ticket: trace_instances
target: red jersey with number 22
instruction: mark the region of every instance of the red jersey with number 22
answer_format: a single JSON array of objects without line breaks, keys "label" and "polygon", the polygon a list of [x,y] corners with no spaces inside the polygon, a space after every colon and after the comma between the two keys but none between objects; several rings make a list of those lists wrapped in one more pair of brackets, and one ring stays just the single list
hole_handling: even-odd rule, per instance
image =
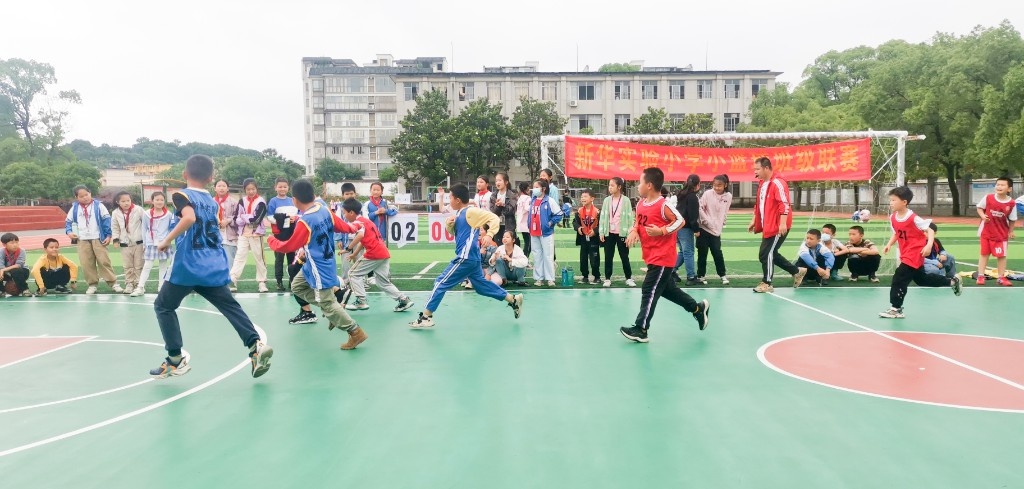
[{"label": "red jersey with number 22", "polygon": [[645,226],[667,227],[671,222],[664,215],[670,211],[664,208],[666,204],[664,197],[660,197],[655,202],[647,203],[644,199],[638,203],[636,213],[636,227],[640,237],[643,261],[649,265],[668,267],[674,267],[676,260],[676,233],[672,232],[666,235],[653,237],[648,235]]},{"label": "red jersey with number 22", "polygon": [[927,235],[924,229],[928,229],[930,221],[921,218],[912,211],[908,211],[907,215],[900,221],[896,213],[890,214],[890,221],[893,231],[896,235],[899,248],[900,262],[916,269],[922,267],[924,263],[924,258],[921,253],[927,243]]}]

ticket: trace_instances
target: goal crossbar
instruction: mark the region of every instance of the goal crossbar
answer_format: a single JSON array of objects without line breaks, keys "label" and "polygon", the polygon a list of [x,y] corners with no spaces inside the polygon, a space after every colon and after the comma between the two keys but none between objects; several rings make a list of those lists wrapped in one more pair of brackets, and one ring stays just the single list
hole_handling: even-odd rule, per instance
[{"label": "goal crossbar", "polygon": [[[625,141],[629,142],[670,141],[719,141],[724,142],[758,140],[851,139],[870,138],[874,140],[881,139],[895,139],[897,143],[896,158],[897,171],[896,178],[896,185],[905,185],[905,145],[907,140],[922,140],[925,136],[912,136],[906,131],[868,131],[814,132],[752,133],[673,134],[618,134],[577,136],[582,138],[600,141]],[[548,149],[550,144],[565,142],[565,135],[545,135],[540,137],[541,147],[541,166],[546,169],[553,163],[550,158]],[[887,164],[892,158],[887,158]]]}]

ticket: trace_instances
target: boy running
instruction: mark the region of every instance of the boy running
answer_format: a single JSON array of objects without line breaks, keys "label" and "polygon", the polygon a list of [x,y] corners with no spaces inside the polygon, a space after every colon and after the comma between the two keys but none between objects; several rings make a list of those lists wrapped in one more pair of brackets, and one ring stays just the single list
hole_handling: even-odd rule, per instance
[{"label": "boy running", "polygon": [[658,300],[663,296],[670,301],[682,307],[696,319],[699,329],[704,330],[708,325],[709,302],[706,298],[699,303],[679,288],[672,275],[677,260],[675,232],[684,224],[681,216],[674,206],[667,205],[661,191],[664,181],[664,173],[659,168],[648,168],[643,170],[638,187],[639,194],[643,200],[638,203],[636,211],[636,225],[630,230],[625,245],[632,247],[637,241],[641,243],[642,257],[648,268],[642,287],[641,307],[633,326],[620,328],[621,335],[634,342],[648,343],[648,331]]},{"label": "boy running", "polygon": [[390,297],[399,303],[394,309],[395,312],[403,312],[413,307],[414,302],[396,288],[390,280],[390,254],[377,226],[368,218],[360,215],[362,205],[355,199],[348,199],[342,205],[344,218],[355,230],[355,237],[347,247],[348,259],[354,261],[349,271],[349,294],[355,296],[356,300],[345,308],[352,310],[370,309],[366,301],[365,278],[372,271],[376,277],[376,284]]},{"label": "boy running", "polygon": [[457,184],[451,188],[450,201],[451,208],[455,215],[447,218],[447,229],[455,235],[456,256],[436,280],[424,311],[420,313],[418,319],[410,323],[411,327],[417,329],[434,327],[433,313],[438,307],[446,292],[467,279],[472,283],[474,291],[478,294],[507,302],[513,310],[515,318],[519,318],[522,312],[523,294],[512,295],[499,286],[485,279],[481,266],[481,256],[479,248],[479,234],[483,228],[488,235],[493,237],[501,223],[497,215],[476,207],[467,207],[470,201],[469,190],[465,185]]},{"label": "boy running", "polygon": [[919,286],[940,287],[949,285],[957,296],[961,295],[962,289],[961,279],[955,275],[950,280],[943,276],[925,273],[923,258],[931,253],[935,234],[929,226],[930,221],[917,216],[908,206],[913,197],[912,192],[906,185],[892,189],[889,193],[889,199],[892,212],[890,219],[893,235],[882,251],[887,254],[894,243],[899,242],[900,264],[894,273],[890,290],[891,308],[878,315],[884,318],[904,318],[903,303],[911,280]]},{"label": "boy running", "polygon": [[205,189],[213,178],[213,161],[205,155],[194,155],[187,160],[183,178],[187,183],[187,188],[174,193],[172,198],[179,220],[177,225],[157,247],[160,252],[167,251],[173,241],[176,247],[175,255],[170,272],[154,303],[154,307],[168,354],[161,366],[150,371],[152,377],[161,378],[184,375],[191,369],[189,354],[184,349],[176,309],[190,292],[194,291],[207,300],[230,322],[249,351],[252,377],[260,377],[269,370],[273,349],[262,340],[249,318],[227,288],[230,280],[226,253],[222,247],[218,225],[219,205]]},{"label": "boy running", "polygon": [[1011,282],[1005,277],[1007,258],[1007,250],[1008,240],[1016,237],[1012,227],[1017,219],[1016,205],[1009,193],[1012,186],[1012,180],[1008,177],[1000,177],[997,181],[995,187],[995,193],[987,195],[977,203],[977,212],[982,221],[979,228],[980,246],[980,257],[978,265],[978,274],[977,285],[984,285],[989,255],[996,257],[997,261],[997,284],[1003,286],[1012,286]]}]

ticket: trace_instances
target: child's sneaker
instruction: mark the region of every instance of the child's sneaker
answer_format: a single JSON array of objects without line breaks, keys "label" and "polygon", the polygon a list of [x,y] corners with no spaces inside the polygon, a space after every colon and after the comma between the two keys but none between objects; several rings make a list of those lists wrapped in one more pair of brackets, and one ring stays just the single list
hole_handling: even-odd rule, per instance
[{"label": "child's sneaker", "polygon": [[403,312],[409,310],[416,304],[407,297],[406,297],[399,300],[398,305],[394,308],[394,312]]},{"label": "child's sneaker", "polygon": [[891,307],[886,311],[879,313],[879,316],[883,318],[893,318],[891,319],[903,318],[905,317],[902,308]]},{"label": "child's sneaker", "polygon": [[636,282],[631,278],[625,280],[625,282],[628,287],[636,287]]},{"label": "child's sneaker", "polygon": [[872,283],[879,283],[880,281],[877,276],[872,275],[870,276],[869,277],[869,281]]},{"label": "child's sneaker", "polygon": [[21,296],[24,297],[33,297],[34,295],[31,291],[27,290],[26,290],[22,292]]},{"label": "child's sneaker", "polygon": [[730,283],[729,279],[725,276],[722,276],[721,279],[722,285],[729,285]]},{"label": "child's sneaker", "polygon": [[318,319],[316,314],[311,311],[300,310],[298,315],[288,320],[288,324],[307,324],[316,323]]},{"label": "child's sneaker", "polygon": [[611,285],[611,280],[609,279],[607,279],[603,281],[603,287],[610,287]]},{"label": "child's sneaker", "polygon": [[762,282],[752,290],[756,293],[767,293],[774,292],[774,289],[772,285],[765,282]]},{"label": "child's sneaker", "polygon": [[115,283],[111,286],[114,293],[124,293],[125,288],[122,288],[120,284]]},{"label": "child's sneaker", "polygon": [[270,360],[273,355],[273,350],[270,346],[265,344],[262,340],[258,340],[250,349],[249,354],[252,366],[252,377],[257,378],[266,373],[270,367]]},{"label": "child's sneaker", "polygon": [[37,297],[43,297],[47,295],[47,291],[43,290],[39,290],[36,294]]},{"label": "child's sneaker", "polygon": [[793,275],[793,288],[799,288],[807,273],[807,268],[802,267],[798,267],[798,272]]},{"label": "child's sneaker", "polygon": [[263,293],[267,293],[270,291],[267,287],[265,282],[260,282],[258,288],[258,292]]},{"label": "child's sneaker", "polygon": [[556,283],[554,281],[550,280],[547,283],[547,285],[550,287],[555,287],[556,285]]},{"label": "child's sneaker", "polygon": [[367,277],[364,282],[367,289],[368,288],[369,288],[377,284],[376,283],[375,277]]},{"label": "child's sneaker", "polygon": [[279,280],[279,281],[276,282],[276,287],[277,291],[281,292],[285,291],[285,288],[283,282]]},{"label": "child's sneaker", "polygon": [[160,367],[150,370],[150,375],[155,378],[160,379],[175,376],[180,376],[189,372],[191,368],[190,363],[190,356],[187,351],[182,350],[182,357],[178,363],[174,363],[170,357],[166,357]]},{"label": "child's sneaker", "polygon": [[348,331],[349,337],[348,341],[340,346],[340,350],[350,350],[354,349],[368,338],[368,335],[357,325]]},{"label": "child's sneaker", "polygon": [[418,318],[414,321],[409,323],[410,327],[414,329],[419,329],[430,328],[434,326],[434,321],[432,317],[424,314],[423,312],[420,312]]},{"label": "child's sneaker", "polygon": [[54,293],[63,295],[68,294],[70,294],[70,291],[66,286],[62,285],[57,285],[54,289]]},{"label": "child's sneaker", "polygon": [[523,294],[514,294],[512,302],[508,303],[509,307],[513,309],[515,318],[518,319],[521,315],[524,298]]},{"label": "child's sneaker", "polygon": [[1014,286],[1013,285],[1008,278],[1004,277],[1002,277],[997,280],[997,284],[1001,286],[1010,287]]},{"label": "child's sneaker", "polygon": [[980,273],[979,272],[976,282],[977,285],[984,286],[986,280],[984,275]]},{"label": "child's sneaker", "polygon": [[233,281],[229,286],[229,292],[233,293],[237,292],[237,286]]},{"label": "child's sneaker", "polygon": [[130,297],[136,297],[143,296],[145,293],[144,287],[140,286],[136,288],[131,292]]},{"label": "child's sneaker", "polygon": [[95,285],[89,285],[85,293],[88,295],[94,295],[97,291],[97,286]]},{"label": "child's sneaker", "polygon": [[630,327],[621,327],[620,332],[624,337],[632,341],[640,343],[647,343],[649,342],[646,330],[635,326]]},{"label": "child's sneaker", "polygon": [[354,302],[345,306],[347,310],[368,310],[369,306],[364,298],[357,298]]},{"label": "child's sneaker", "polygon": [[534,283],[534,286],[539,287],[543,286],[543,281],[542,281],[539,280]]},{"label": "child's sneaker", "polygon": [[852,273],[849,279],[852,282],[857,282],[859,278],[858,275],[854,275]]},{"label": "child's sneaker", "polygon": [[693,313],[693,317],[696,319],[700,330],[705,330],[709,323],[709,315],[710,305],[708,300],[706,298],[700,302],[698,306],[698,310]]},{"label": "child's sneaker", "polygon": [[960,296],[962,293],[962,279],[958,276],[954,275],[951,280],[950,285],[953,291],[956,296]]}]

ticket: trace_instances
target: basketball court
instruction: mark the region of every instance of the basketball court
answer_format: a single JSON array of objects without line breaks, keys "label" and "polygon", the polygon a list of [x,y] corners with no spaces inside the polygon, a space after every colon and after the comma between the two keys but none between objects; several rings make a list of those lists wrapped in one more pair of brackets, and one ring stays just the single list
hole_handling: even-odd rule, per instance
[{"label": "basketball court", "polygon": [[[616,332],[636,315],[639,289],[527,290],[523,316],[518,322],[503,304],[467,292],[450,292],[438,312],[434,330],[410,330],[406,325],[416,313],[391,313],[392,302],[378,293],[369,298],[372,309],[353,313],[371,337],[354,352],[339,351],[345,335],[328,331],[325,318],[315,325],[288,326],[296,306],[286,295],[240,295],[240,301],[275,347],[272,370],[261,379],[251,379],[244,349],[227,322],[199,297],[187,298],[179,315],[194,370],[179,379],[149,380],[147,372],[165,356],[149,299],[74,296],[0,301],[0,355],[0,472],[5,487],[288,487],[340,485],[356,487],[1014,487],[1022,485],[1017,465],[1024,446],[1024,332],[1017,323],[1021,313],[1013,289],[969,288],[958,299],[947,289],[910,289],[903,321],[877,318],[888,305],[888,288],[779,288],[775,294],[756,295],[745,289],[691,289],[692,295],[712,301],[711,326],[701,333],[690,316],[665,300],[659,306],[648,345],[630,343]],[[421,307],[427,292],[411,294]]]}]

